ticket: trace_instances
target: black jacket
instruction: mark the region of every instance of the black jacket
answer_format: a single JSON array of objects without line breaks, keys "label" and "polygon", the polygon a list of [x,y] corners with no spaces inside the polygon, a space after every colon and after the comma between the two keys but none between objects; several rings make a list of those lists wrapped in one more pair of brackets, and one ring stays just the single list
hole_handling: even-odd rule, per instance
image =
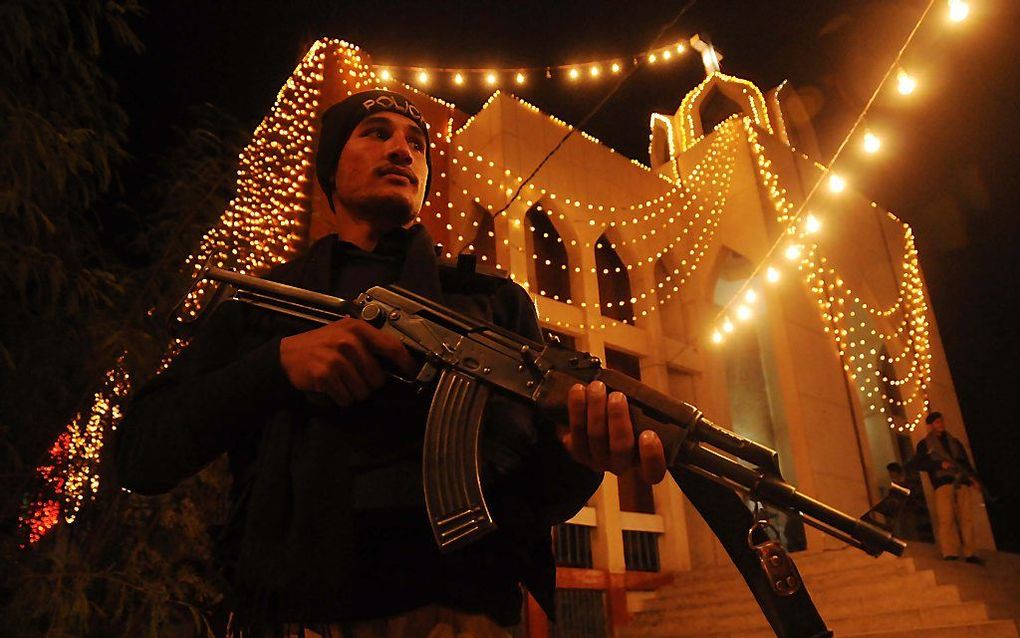
[{"label": "black jacket", "polygon": [[[597,488],[602,476],[572,461],[557,441],[550,424],[538,423],[531,409],[498,397],[489,403],[483,444],[487,475],[486,494],[500,530],[462,551],[442,557],[432,543],[421,496],[420,451],[427,397],[410,396],[393,382],[365,402],[346,409],[324,407],[291,387],[279,363],[279,340],[311,326],[237,304],[226,304],[216,311],[170,368],[142,388],[129,407],[114,446],[121,485],[144,495],[164,492],[226,452],[233,477],[231,516],[220,544],[242,625],[253,628],[279,622],[331,622],[384,616],[433,602],[486,613],[505,625],[518,622],[521,599],[517,582],[523,583],[550,615],[555,579],[549,527],[574,515]],[[417,226],[411,233],[398,284],[464,312],[484,318],[533,340],[542,341],[533,304],[524,289],[512,282],[438,266],[430,236]],[[306,254],[274,270],[267,278],[328,293],[338,241],[332,234],[315,243]]]}]

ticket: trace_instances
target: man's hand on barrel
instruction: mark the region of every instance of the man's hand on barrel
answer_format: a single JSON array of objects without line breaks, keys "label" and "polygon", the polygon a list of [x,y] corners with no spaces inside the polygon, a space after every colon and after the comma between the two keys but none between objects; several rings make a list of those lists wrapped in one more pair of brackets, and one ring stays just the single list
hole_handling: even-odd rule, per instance
[{"label": "man's hand on barrel", "polygon": [[618,391],[607,394],[605,383],[595,381],[588,385],[576,384],[569,390],[568,398],[569,426],[560,432],[561,441],[574,459],[596,471],[610,471],[619,475],[637,465],[644,482],[655,484],[662,480],[666,470],[663,448],[660,440],[654,432],[645,431],[635,440],[626,396]]}]

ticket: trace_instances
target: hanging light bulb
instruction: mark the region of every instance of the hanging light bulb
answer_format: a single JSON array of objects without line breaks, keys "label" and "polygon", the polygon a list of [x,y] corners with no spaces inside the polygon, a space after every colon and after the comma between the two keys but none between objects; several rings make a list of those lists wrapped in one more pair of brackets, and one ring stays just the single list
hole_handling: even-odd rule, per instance
[{"label": "hanging light bulb", "polygon": [[714,343],[721,343],[723,339],[722,333],[715,329],[712,334],[711,338]]},{"label": "hanging light bulb", "polygon": [[599,66],[597,65],[592,65],[594,66],[590,67],[589,74],[590,72],[591,77],[595,78],[599,76],[601,71]]},{"label": "hanging light bulb", "polygon": [[621,67],[619,63],[614,62],[611,67],[611,72],[614,74],[620,73]]},{"label": "hanging light bulb", "polygon": [[876,153],[881,148],[881,139],[875,134],[869,130],[865,132],[863,140],[863,147],[865,151],[870,154]]},{"label": "hanging light bulb", "polygon": [[428,84],[430,78],[426,71],[422,70],[417,75],[417,79],[420,84]]},{"label": "hanging light bulb", "polygon": [[651,53],[648,57],[648,62],[653,64],[657,61],[658,57],[655,53]]},{"label": "hanging light bulb", "polygon": [[515,79],[516,83],[520,85],[525,83],[526,79],[526,77],[523,72],[518,72],[515,77]]},{"label": "hanging light bulb", "polygon": [[787,259],[791,261],[797,260],[801,255],[801,246],[796,244],[791,244],[785,249],[784,254]]},{"label": "hanging light bulb", "polygon": [[833,173],[829,176],[828,184],[829,190],[834,193],[840,193],[844,191],[846,187],[846,180],[837,174]]},{"label": "hanging light bulb", "polygon": [[964,0],[949,0],[949,19],[953,22],[962,22],[969,14],[969,3]]},{"label": "hanging light bulb", "polygon": [[741,305],[737,307],[736,312],[738,319],[745,321],[751,319],[752,313],[749,307],[745,305]]},{"label": "hanging light bulb", "polygon": [[464,81],[464,78],[462,74],[458,72],[454,76],[453,80],[456,85],[463,85]]},{"label": "hanging light bulb", "polygon": [[806,219],[805,226],[805,231],[810,234],[815,233],[819,231],[821,227],[821,223],[819,219],[815,216],[813,214],[809,214]]},{"label": "hanging light bulb", "polygon": [[568,73],[569,78],[573,80],[577,80],[579,76],[579,72],[577,68],[571,68]]},{"label": "hanging light bulb", "polygon": [[485,79],[486,83],[490,86],[494,86],[497,82],[497,76],[494,72],[490,72],[486,74]]},{"label": "hanging light bulb", "polygon": [[902,68],[898,68],[897,77],[897,89],[900,94],[905,95],[909,95],[916,89],[917,83],[916,79]]},{"label": "hanging light bulb", "polygon": [[726,318],[722,324],[722,328],[724,332],[729,333],[733,332],[734,328],[734,324],[730,320],[729,318]]},{"label": "hanging light bulb", "polygon": [[663,51],[662,54],[662,58],[667,61],[671,59],[672,55],[671,51],[667,49],[667,50]]},{"label": "hanging light bulb", "polygon": [[769,266],[766,271],[766,277],[767,281],[771,283],[775,283],[779,281],[780,277],[780,271],[773,266]]},{"label": "hanging light bulb", "polygon": [[752,304],[756,302],[758,297],[757,292],[753,289],[748,289],[745,294],[744,298],[747,303]]},{"label": "hanging light bulb", "polygon": [[682,43],[678,43],[675,49],[677,54],[682,54],[685,49],[684,44]]},{"label": "hanging light bulb", "polygon": [[384,69],[380,71],[380,79],[384,81],[389,81],[393,79],[392,73],[388,69]]}]

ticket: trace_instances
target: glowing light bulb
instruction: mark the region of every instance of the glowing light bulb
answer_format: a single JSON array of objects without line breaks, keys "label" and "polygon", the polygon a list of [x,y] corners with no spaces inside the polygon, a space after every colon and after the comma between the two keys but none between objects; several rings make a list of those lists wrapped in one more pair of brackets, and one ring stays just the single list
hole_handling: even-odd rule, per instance
[{"label": "glowing light bulb", "polygon": [[579,71],[575,68],[571,68],[568,73],[570,79],[574,80],[578,79],[579,75]]},{"label": "glowing light bulb", "polygon": [[423,70],[417,74],[417,79],[420,84],[428,84],[429,80],[429,76],[427,72]]},{"label": "glowing light bulb", "polygon": [[752,314],[750,308],[745,305],[741,305],[737,307],[736,312],[738,319],[745,321],[751,318]]},{"label": "glowing light bulb", "polygon": [[871,131],[866,131],[863,140],[863,147],[865,151],[870,154],[876,153],[881,147],[881,139]]},{"label": "glowing light bulb", "polygon": [[595,65],[595,66],[590,67],[589,74],[594,78],[599,76],[601,71],[599,66]]},{"label": "glowing light bulb", "polygon": [[726,318],[723,323],[722,326],[723,331],[729,333],[733,332],[734,326],[730,319]]},{"label": "glowing light bulb", "polygon": [[611,72],[615,74],[620,72],[621,68],[619,64],[620,63],[613,63],[611,67]]},{"label": "glowing light bulb", "polygon": [[495,73],[490,72],[486,74],[485,79],[486,83],[490,86],[495,85],[497,81],[497,77]]},{"label": "glowing light bulb", "polygon": [[787,259],[791,261],[798,260],[796,259],[800,258],[802,249],[800,245],[795,244],[791,244],[785,249],[784,254]]},{"label": "glowing light bulb", "polygon": [[758,296],[755,290],[750,289],[745,292],[745,301],[752,304],[757,301]]},{"label": "glowing light bulb", "polygon": [[526,80],[526,76],[523,73],[519,72],[515,75],[515,80],[517,84],[524,84]]},{"label": "glowing light bulb", "polygon": [[462,74],[458,72],[454,76],[453,80],[456,85],[463,85],[464,81],[464,78]]},{"label": "glowing light bulb", "polygon": [[948,17],[953,22],[962,22],[969,14],[969,3],[964,0],[948,0],[949,12]]},{"label": "glowing light bulb", "polygon": [[656,54],[655,53],[651,53],[648,57],[648,62],[654,64],[657,60],[658,59]]},{"label": "glowing light bulb", "polygon": [[383,69],[380,73],[380,79],[384,81],[390,81],[393,77],[391,72],[387,69]]},{"label": "glowing light bulb", "polygon": [[682,43],[678,43],[675,49],[677,54],[682,54],[685,49],[684,44]]},{"label": "glowing light bulb", "polygon": [[775,283],[779,281],[780,277],[780,271],[774,267],[770,266],[766,270],[766,277],[767,281],[771,283]]},{"label": "glowing light bulb", "polygon": [[672,56],[672,54],[670,50],[664,50],[662,54],[662,58],[665,60],[670,60]]},{"label": "glowing light bulb", "polygon": [[711,338],[714,343],[721,343],[723,339],[723,335],[718,330],[714,330],[712,334]]},{"label": "glowing light bulb", "polygon": [[806,219],[805,226],[805,231],[810,234],[815,233],[819,231],[821,227],[821,223],[819,219],[812,214],[809,214]]},{"label": "glowing light bulb", "polygon": [[829,175],[828,186],[830,191],[834,193],[840,193],[844,191],[846,187],[846,183],[845,179],[834,173]]},{"label": "glowing light bulb", "polygon": [[911,94],[916,89],[917,83],[916,79],[902,68],[899,68],[897,74],[897,89],[900,94],[905,95]]}]

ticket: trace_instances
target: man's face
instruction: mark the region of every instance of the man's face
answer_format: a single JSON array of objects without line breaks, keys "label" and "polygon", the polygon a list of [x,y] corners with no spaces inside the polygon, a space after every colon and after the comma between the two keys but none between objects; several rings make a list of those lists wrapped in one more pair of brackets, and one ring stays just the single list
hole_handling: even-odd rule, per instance
[{"label": "man's face", "polygon": [[940,417],[936,419],[930,424],[932,428],[936,434],[942,434],[945,430],[945,425],[942,417]]},{"label": "man's face", "polygon": [[425,132],[412,120],[396,113],[380,112],[364,118],[357,126],[341,152],[335,178],[336,187],[335,198],[343,210],[352,215],[385,229],[402,226],[414,218],[422,205],[428,172],[425,153],[428,141]]}]

